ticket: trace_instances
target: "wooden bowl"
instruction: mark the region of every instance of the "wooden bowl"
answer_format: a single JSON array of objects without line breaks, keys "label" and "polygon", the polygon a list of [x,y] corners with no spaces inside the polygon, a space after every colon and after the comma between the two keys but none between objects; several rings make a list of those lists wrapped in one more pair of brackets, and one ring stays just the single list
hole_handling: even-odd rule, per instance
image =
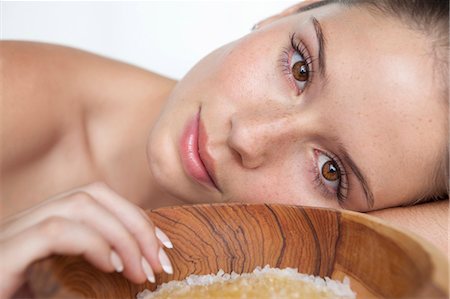
[{"label": "wooden bowl", "polygon": [[295,206],[254,204],[209,204],[156,209],[148,213],[154,223],[164,231],[172,241],[174,248],[166,251],[172,262],[174,269],[173,275],[162,274],[156,276],[156,284],[147,283],[140,285],[132,284],[119,274],[104,274],[77,257],[54,257],[36,264],[29,270],[30,286],[38,297],[53,298],[83,297],[96,298],[135,298],[136,294],[146,288],[155,289],[157,285],[172,280],[180,280],[191,274],[210,274],[222,269],[226,272],[252,272],[256,266],[289,267],[298,268],[300,272],[343,280],[344,276],[350,277],[352,289],[357,292],[357,298],[448,298],[448,260],[427,242],[413,235],[396,229],[375,218],[364,214],[347,211]]}]

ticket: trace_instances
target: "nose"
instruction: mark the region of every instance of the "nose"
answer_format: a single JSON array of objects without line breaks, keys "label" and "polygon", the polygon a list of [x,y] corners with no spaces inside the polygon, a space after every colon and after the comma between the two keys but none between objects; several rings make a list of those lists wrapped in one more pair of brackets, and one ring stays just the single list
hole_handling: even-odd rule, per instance
[{"label": "nose", "polygon": [[259,167],[276,157],[280,150],[285,147],[296,139],[296,129],[297,123],[293,114],[269,113],[262,114],[260,113],[256,115],[246,116],[234,114],[231,119],[231,130],[227,140],[228,145],[235,155],[239,157],[240,161],[245,168],[254,169]]}]

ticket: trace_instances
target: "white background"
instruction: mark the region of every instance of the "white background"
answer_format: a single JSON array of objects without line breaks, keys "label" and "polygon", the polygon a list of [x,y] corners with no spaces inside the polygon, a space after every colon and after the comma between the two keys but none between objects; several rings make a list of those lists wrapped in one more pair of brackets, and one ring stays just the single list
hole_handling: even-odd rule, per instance
[{"label": "white background", "polygon": [[120,1],[116,2],[41,2],[1,1],[1,39],[20,39],[55,43],[79,48],[126,62],[178,79],[182,77],[196,62],[216,48],[248,33],[253,25],[263,19],[277,13],[300,1],[163,1],[131,2]]}]

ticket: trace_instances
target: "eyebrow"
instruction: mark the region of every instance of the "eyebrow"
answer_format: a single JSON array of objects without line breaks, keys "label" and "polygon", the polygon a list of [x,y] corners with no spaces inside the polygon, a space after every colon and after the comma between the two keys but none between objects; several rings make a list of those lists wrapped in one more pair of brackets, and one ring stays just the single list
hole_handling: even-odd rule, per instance
[{"label": "eyebrow", "polygon": [[[365,176],[351,157],[345,147],[341,142],[337,142],[339,151],[341,153],[340,156],[344,163],[349,166],[351,170],[356,177],[360,183],[363,189],[367,205],[369,208],[373,208],[374,204],[374,199],[372,191],[370,189]],[[322,27],[319,21],[314,17],[312,17],[312,22],[314,26],[315,33],[318,41],[318,49],[319,71],[322,76],[326,78],[326,64],[325,55],[326,39],[323,33]],[[297,10],[297,14],[303,12],[323,6],[329,4],[333,2],[332,0],[324,0],[322,1],[314,2],[308,5],[302,7]]]},{"label": "eyebrow", "polygon": [[326,40],[323,34],[323,31],[320,22],[314,17],[312,17],[312,21],[314,26],[315,31],[318,42],[318,50],[319,70],[321,74],[321,75],[325,77],[326,71],[325,52]]},{"label": "eyebrow", "polygon": [[351,157],[345,147],[342,143],[338,142],[338,149],[341,154],[340,155],[340,156],[344,163],[345,164],[349,166],[356,177],[360,183],[362,185],[366,201],[367,204],[369,208],[373,208],[374,204],[374,199],[372,191],[370,189],[365,176]]},{"label": "eyebrow", "polygon": [[297,13],[305,12],[306,11],[327,5],[334,2],[332,1],[334,0],[323,0],[321,1],[313,2],[307,5],[301,6],[297,11]]}]

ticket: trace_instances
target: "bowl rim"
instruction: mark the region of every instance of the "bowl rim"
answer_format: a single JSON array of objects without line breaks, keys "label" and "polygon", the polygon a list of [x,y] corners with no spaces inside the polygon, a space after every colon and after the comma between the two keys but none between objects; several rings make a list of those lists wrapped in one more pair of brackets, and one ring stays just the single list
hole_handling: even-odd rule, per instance
[{"label": "bowl rim", "polygon": [[[421,248],[428,258],[428,262],[431,267],[431,275],[428,280],[435,286],[439,288],[448,298],[449,292],[449,261],[445,255],[429,241],[412,232],[407,229],[393,225],[380,218],[360,212],[351,211],[343,209],[319,207],[307,206],[302,205],[282,204],[252,203],[244,203],[234,202],[232,203],[213,203],[191,204],[163,207],[145,211],[147,215],[157,215],[159,211],[208,207],[214,207],[253,206],[280,207],[301,208],[307,210],[317,210],[328,211],[334,213],[338,213],[340,219],[358,223],[365,226],[386,237],[390,237],[389,231],[397,234],[403,238],[407,239]],[[60,283],[62,282],[51,274],[49,279]],[[65,295],[77,295],[69,292]],[[28,271],[29,275],[36,271]]]},{"label": "bowl rim", "polygon": [[188,204],[173,206],[169,206],[153,209],[145,210],[146,214],[169,209],[183,209],[196,207],[198,208],[205,207],[236,206],[256,206],[279,207],[304,208],[310,210],[321,210],[339,213],[343,218],[360,223],[384,235],[388,231],[392,231],[412,241],[421,247],[430,259],[431,266],[433,267],[431,280],[442,290],[446,291],[447,297],[449,294],[449,276],[450,260],[445,256],[443,252],[430,242],[416,233],[408,229],[394,225],[380,218],[361,212],[353,211],[340,208],[320,207],[304,205],[300,205],[276,203],[259,203],[230,202],[226,203],[210,203]]}]

